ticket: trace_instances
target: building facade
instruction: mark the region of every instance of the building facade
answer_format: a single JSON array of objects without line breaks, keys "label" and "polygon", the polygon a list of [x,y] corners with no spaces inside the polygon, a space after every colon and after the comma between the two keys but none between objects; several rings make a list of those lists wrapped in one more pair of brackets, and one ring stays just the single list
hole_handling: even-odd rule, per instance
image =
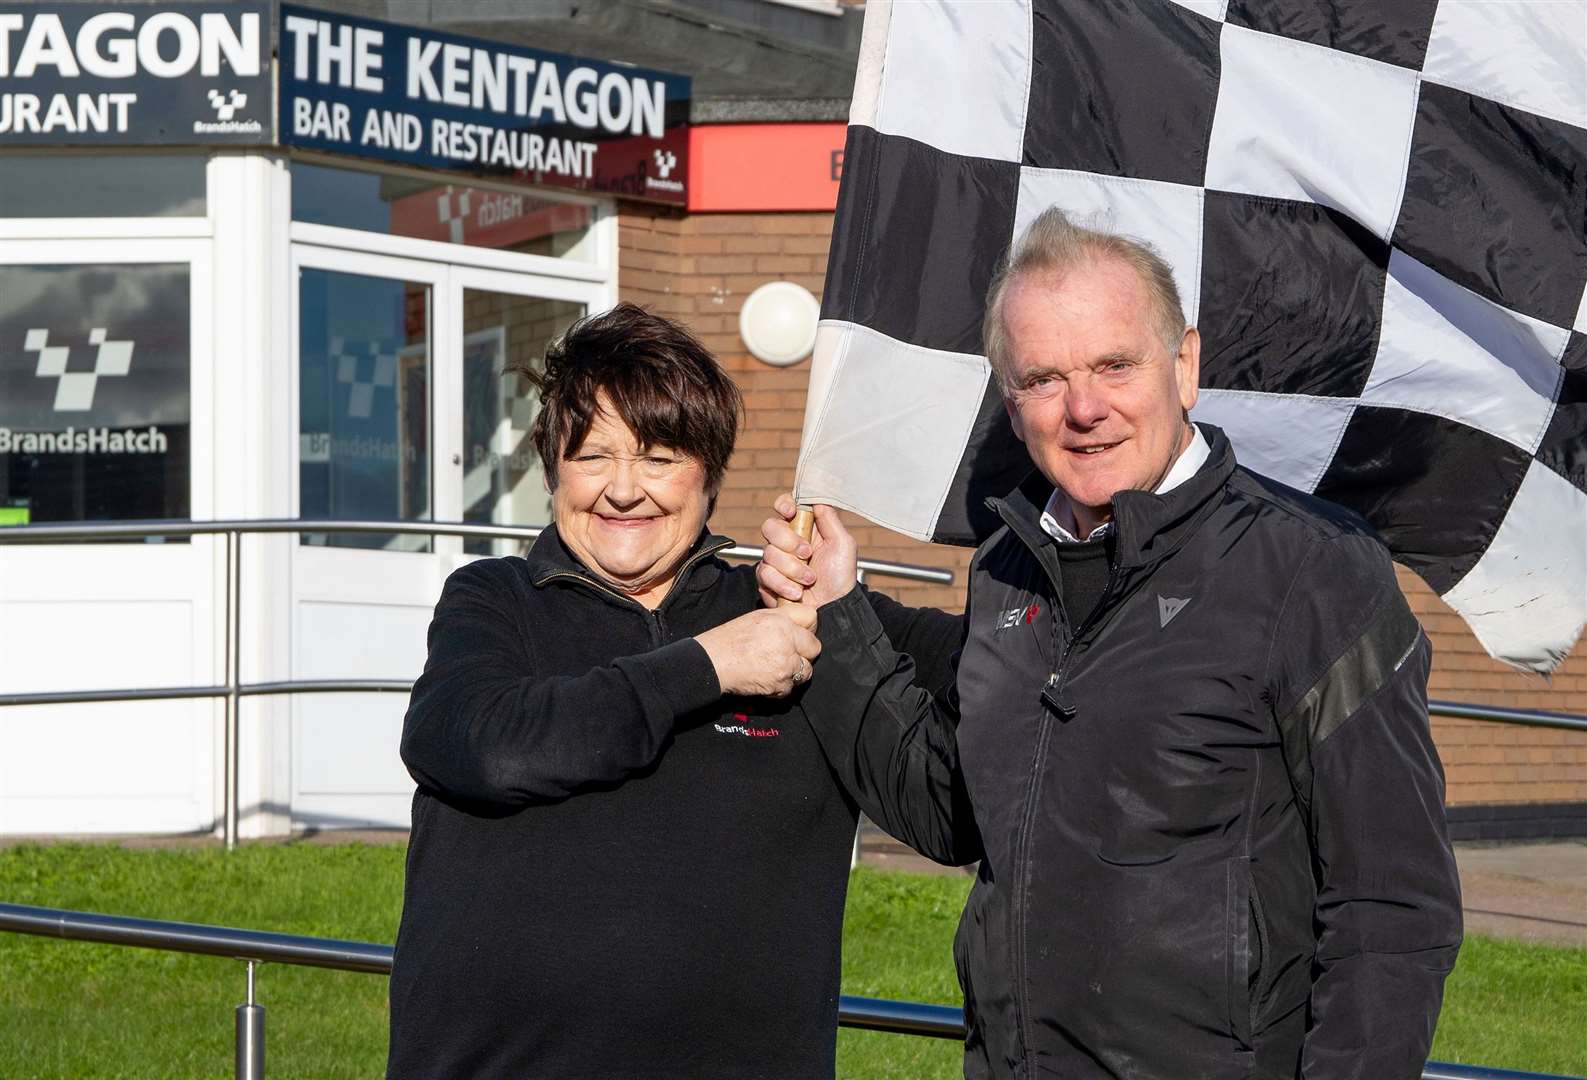
[{"label": "building facade", "polygon": [[[525,437],[534,412],[504,364],[536,355],[573,319],[626,298],[686,323],[714,349],[746,393],[747,419],[713,526],[751,544],[772,497],[792,485],[809,365],[760,362],[740,339],[740,309],[751,291],[778,280],[821,293],[861,13],[845,5],[617,0],[582,13],[565,5],[344,0],[319,4],[17,4],[0,89],[0,525],[155,519],[359,520],[542,524],[549,515],[543,477]],[[0,545],[0,692],[219,685],[227,673],[225,540],[198,536],[149,542]],[[241,680],[251,683],[305,679],[412,679],[422,664],[428,615],[446,575],[464,560],[517,549],[515,542],[324,531],[250,536],[240,543]],[[222,814],[224,722],[218,700],[0,708],[0,834],[209,831]],[[399,694],[331,694],[245,698],[241,713],[239,800],[244,837],[308,828],[406,824],[412,786],[395,753],[404,701]],[[1435,720],[1457,831],[1467,835],[1587,834],[1587,737],[1542,729]],[[1495,664],[1435,595],[1405,573],[1401,580],[1435,643],[1434,697],[1587,714],[1587,653],[1580,647],[1548,683]],[[867,557],[964,569],[969,552],[930,547],[853,520]],[[904,601],[957,608],[960,586],[891,587]],[[138,72],[98,88],[90,78],[130,58]]]}]

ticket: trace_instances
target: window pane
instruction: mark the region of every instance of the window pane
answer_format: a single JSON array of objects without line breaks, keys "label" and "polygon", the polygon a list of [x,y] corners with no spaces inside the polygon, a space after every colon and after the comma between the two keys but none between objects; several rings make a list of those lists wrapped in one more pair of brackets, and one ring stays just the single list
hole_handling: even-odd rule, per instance
[{"label": "window pane", "polygon": [[585,204],[545,200],[523,192],[512,192],[391,175],[292,162],[292,218],[297,221],[357,229],[393,235],[580,260],[593,260],[589,236],[593,209]]},{"label": "window pane", "polygon": [[0,155],[0,218],[69,217],[203,217],[207,213],[204,157],[192,155]]},{"label": "window pane", "polygon": [[[429,395],[430,377],[430,287],[422,283],[307,269],[300,276],[300,515],[305,518],[381,521],[431,519]],[[336,534],[305,534],[303,544],[429,551],[430,539],[424,536]]]},{"label": "window pane", "polygon": [[0,524],[140,519],[187,518],[190,512],[190,273],[187,264],[0,266]]},{"label": "window pane", "polygon": [[[541,365],[547,345],[585,311],[581,304],[478,290],[464,289],[464,521],[510,525],[544,525],[551,520],[550,496],[545,486],[543,469],[529,437],[538,403],[526,382],[518,375],[504,373],[509,364]],[[516,554],[524,547],[520,541],[468,539],[464,550],[471,554]]]}]

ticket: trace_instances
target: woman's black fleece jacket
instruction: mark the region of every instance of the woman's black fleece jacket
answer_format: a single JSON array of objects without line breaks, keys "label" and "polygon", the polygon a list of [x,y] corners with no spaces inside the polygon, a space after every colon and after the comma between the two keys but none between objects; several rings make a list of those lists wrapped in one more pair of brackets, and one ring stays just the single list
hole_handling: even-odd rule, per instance
[{"label": "woman's black fleece jacket", "polygon": [[[403,909],[391,982],[390,1077],[674,1078],[827,1077],[833,1076],[842,914],[857,810],[837,784],[798,706],[782,700],[722,698],[713,665],[693,636],[759,606],[752,567],[726,565],[713,554],[731,541],[704,536],[664,602],[653,612],[601,585],[548,529],[524,558],[487,559],[462,567],[447,581],[429,632],[429,657],[405,720],[400,751],[417,783]],[[947,678],[962,629],[956,617],[874,599],[894,641],[907,642],[922,670]]]}]

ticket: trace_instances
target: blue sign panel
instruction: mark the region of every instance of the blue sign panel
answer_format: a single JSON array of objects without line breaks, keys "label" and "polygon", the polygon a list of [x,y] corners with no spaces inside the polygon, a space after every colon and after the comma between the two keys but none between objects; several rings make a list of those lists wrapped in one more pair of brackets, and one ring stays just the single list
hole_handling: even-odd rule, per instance
[{"label": "blue sign panel", "polygon": [[224,143],[260,144],[273,141],[267,7],[264,3],[163,3],[159,4],[49,3],[7,4],[0,0],[0,145],[182,145]]},{"label": "blue sign panel", "polygon": [[691,81],[683,76],[393,24],[282,5],[279,41],[281,142],[286,144],[431,168],[443,168],[681,204],[686,201],[687,127]]}]

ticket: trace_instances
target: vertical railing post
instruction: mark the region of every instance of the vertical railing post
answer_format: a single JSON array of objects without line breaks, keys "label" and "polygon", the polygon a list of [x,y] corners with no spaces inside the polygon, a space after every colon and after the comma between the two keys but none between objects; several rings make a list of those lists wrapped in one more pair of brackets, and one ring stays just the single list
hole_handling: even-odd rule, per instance
[{"label": "vertical railing post", "polygon": [[226,646],[225,668],[227,692],[225,710],[224,779],[224,841],[228,851],[236,848],[238,837],[240,695],[238,691],[240,679],[240,620],[238,611],[240,594],[240,537],[237,530],[233,529],[226,532],[226,597],[225,602]]},{"label": "vertical railing post", "polygon": [[265,1061],[265,1009],[255,1001],[255,961],[249,960],[247,964],[247,998],[245,1003],[237,1007],[235,1021],[235,1080],[263,1080]]}]

